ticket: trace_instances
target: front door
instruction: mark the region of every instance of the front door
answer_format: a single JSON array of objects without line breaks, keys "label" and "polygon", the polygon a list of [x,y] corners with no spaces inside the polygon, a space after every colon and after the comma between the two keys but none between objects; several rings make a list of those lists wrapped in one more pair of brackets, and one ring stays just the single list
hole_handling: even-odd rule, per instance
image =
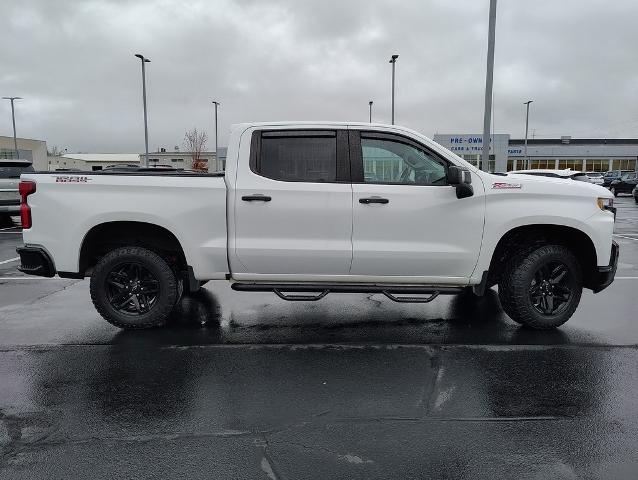
[{"label": "front door", "polygon": [[413,277],[414,282],[463,284],[468,280],[477,262],[483,233],[485,200],[480,180],[475,175],[475,196],[463,199],[457,199],[455,187],[447,184],[446,172],[449,162],[412,139],[398,135],[382,133],[351,131],[351,150],[353,186],[353,257],[351,274],[381,277],[374,280],[392,281],[392,277]]},{"label": "front door", "polygon": [[349,179],[347,129],[320,130],[257,130],[252,133],[250,166],[247,161],[239,165],[235,193],[235,254],[240,263],[233,269],[237,278],[242,279],[319,280],[323,277],[348,274],[352,257],[352,189]]}]

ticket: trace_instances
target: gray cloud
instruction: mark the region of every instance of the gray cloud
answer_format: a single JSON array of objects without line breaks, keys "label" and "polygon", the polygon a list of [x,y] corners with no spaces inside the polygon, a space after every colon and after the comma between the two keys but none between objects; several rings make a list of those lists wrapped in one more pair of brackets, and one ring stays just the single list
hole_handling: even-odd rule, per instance
[{"label": "gray cloud", "polygon": [[[390,110],[390,55],[397,52],[397,122],[431,135],[436,132],[479,132],[482,127],[488,1],[363,1],[238,0],[192,1],[23,0],[0,5],[3,28],[1,47],[0,94],[24,96],[17,109],[18,135],[41,139],[72,151],[123,152],[143,150],[140,65],[132,55],[139,51],[151,58],[148,70],[150,148],[180,146],[185,130],[194,126],[213,131],[211,99],[220,100],[220,144],[225,144],[230,123],[287,119],[310,120],[366,120],[368,99],[374,100],[374,120],[388,123]],[[588,2],[572,0],[523,2],[501,1],[498,7],[494,105],[496,131],[521,136],[524,130],[524,101],[533,98],[531,126],[541,136],[636,136],[638,117],[633,108],[638,82],[633,52],[638,39],[634,23],[638,15],[638,4],[632,1]],[[0,134],[11,135],[10,113],[6,102],[0,103]]]}]

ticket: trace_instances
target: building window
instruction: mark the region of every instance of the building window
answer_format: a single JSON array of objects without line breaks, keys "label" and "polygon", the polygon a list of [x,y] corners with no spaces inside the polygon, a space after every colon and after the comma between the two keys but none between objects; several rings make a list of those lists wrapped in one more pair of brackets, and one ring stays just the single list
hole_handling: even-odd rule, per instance
[{"label": "building window", "polygon": [[582,171],[583,165],[583,160],[581,159],[562,159],[560,160],[559,161],[559,169],[570,169],[576,171]]},{"label": "building window", "polygon": [[612,170],[636,170],[636,159],[614,159],[612,163]]},{"label": "building window", "polygon": [[101,166],[94,166],[96,165],[92,166],[92,171],[100,171],[104,168]]},{"label": "building window", "polygon": [[177,163],[182,161],[181,159],[177,159],[174,158],[172,159],[171,160],[172,163]]},{"label": "building window", "polygon": [[555,169],[555,160],[553,159],[534,159],[530,160],[530,169]]},{"label": "building window", "polygon": [[14,159],[16,158],[15,151],[16,150],[8,149],[0,149],[0,159]]},{"label": "building window", "polygon": [[517,162],[517,159],[508,159],[507,164],[507,171],[510,171],[517,170],[520,165],[521,164]]},{"label": "building window", "polygon": [[609,167],[609,163],[608,159],[587,159],[586,162],[586,171],[590,171],[601,172],[607,171]]},{"label": "building window", "polygon": [[150,164],[151,163],[158,163],[159,161],[159,159],[156,159],[152,158],[148,160]]}]

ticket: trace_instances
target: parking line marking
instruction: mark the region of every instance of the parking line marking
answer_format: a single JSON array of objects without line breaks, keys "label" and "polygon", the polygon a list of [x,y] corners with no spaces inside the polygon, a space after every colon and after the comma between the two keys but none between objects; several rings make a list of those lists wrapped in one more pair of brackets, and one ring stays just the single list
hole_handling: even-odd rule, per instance
[{"label": "parking line marking", "polygon": [[638,238],[635,238],[622,235],[616,234],[613,235],[617,237],[618,237],[635,241],[638,241]]},{"label": "parking line marking", "polygon": [[16,257],[6,260],[0,261],[0,265],[9,263],[14,262],[20,259],[20,257]]},{"label": "parking line marking", "polygon": [[0,282],[5,281],[20,281],[24,280],[33,281],[66,281],[72,279],[65,279],[57,277],[47,277],[27,276],[22,277],[0,277]]}]

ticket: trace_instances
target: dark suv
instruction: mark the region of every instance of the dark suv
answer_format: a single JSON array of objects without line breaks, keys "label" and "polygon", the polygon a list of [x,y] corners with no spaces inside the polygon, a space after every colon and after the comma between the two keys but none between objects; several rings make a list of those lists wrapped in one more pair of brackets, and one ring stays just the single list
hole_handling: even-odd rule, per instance
[{"label": "dark suv", "polygon": [[612,182],[620,179],[622,175],[629,173],[633,173],[633,170],[612,170],[604,173],[603,176],[603,182],[602,186],[609,188]]},{"label": "dark suv", "polygon": [[611,182],[610,189],[611,193],[616,197],[618,194],[623,193],[631,194],[634,188],[638,184],[637,176],[636,172],[632,172],[623,174],[620,178]]}]

